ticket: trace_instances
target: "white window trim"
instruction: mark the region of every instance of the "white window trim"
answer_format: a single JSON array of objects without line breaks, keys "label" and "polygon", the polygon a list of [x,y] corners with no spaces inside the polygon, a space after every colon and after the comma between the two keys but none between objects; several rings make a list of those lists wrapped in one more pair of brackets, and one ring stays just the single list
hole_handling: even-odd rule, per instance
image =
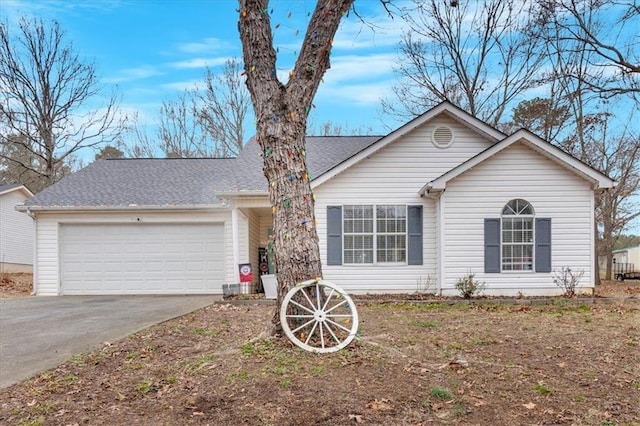
[{"label": "white window trim", "polygon": [[[505,215],[503,212],[505,207],[513,200],[509,200],[503,207],[500,218],[500,269],[501,273],[510,274],[518,274],[527,273],[525,274],[535,273],[535,249],[536,245],[535,220],[535,210],[532,204],[526,200],[520,199],[521,200],[526,201],[533,211],[533,214],[527,214],[523,215],[517,214]],[[531,243],[506,243],[503,241],[504,227],[503,229],[505,216],[507,218],[516,218],[531,219],[532,225],[532,235],[533,237]],[[513,270],[514,269],[504,270],[504,264],[503,248],[505,245],[520,246],[529,245],[530,244],[532,248],[531,265],[531,269]]]},{"label": "white window trim", "polygon": [[[350,204],[346,205],[342,205],[342,226],[343,230],[342,247],[343,266],[360,266],[364,265],[371,266],[406,266],[408,263],[408,249],[407,245],[408,239],[408,208],[406,204]],[[403,235],[405,239],[405,262],[377,262],[377,238],[378,234],[377,227],[377,208],[381,206],[399,206],[404,208],[405,214],[405,233],[382,233],[379,235]],[[347,263],[345,253],[345,241],[347,235],[352,236],[357,236],[361,235],[365,236],[372,235],[373,239],[373,263]],[[373,233],[348,233],[344,231],[345,215],[347,206],[371,206],[373,209]]]}]

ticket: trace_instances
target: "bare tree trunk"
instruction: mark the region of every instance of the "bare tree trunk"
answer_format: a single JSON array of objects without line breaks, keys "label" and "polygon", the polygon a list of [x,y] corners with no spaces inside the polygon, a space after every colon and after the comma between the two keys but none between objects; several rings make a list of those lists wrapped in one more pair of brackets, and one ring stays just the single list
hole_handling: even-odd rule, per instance
[{"label": "bare tree trunk", "polygon": [[264,161],[263,171],[268,182],[274,221],[275,247],[275,261],[278,278],[277,309],[274,316],[274,334],[281,331],[278,310],[287,291],[298,282],[322,276],[322,271],[315,220],[314,202],[305,157],[305,138],[308,112],[323,75],[330,65],[329,59],[332,41],[342,17],[354,0],[319,0],[312,15],[298,59],[286,85],[278,80],[276,70],[276,54],[270,21],[268,0],[240,0],[240,17],[238,25],[243,47],[244,66],[247,77],[247,86],[251,96],[257,121],[257,134]]}]

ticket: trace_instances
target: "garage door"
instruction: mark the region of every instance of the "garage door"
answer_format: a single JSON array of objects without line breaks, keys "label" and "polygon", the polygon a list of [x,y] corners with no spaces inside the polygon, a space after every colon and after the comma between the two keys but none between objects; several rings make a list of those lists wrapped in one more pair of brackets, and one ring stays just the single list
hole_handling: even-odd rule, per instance
[{"label": "garage door", "polygon": [[222,293],[222,284],[224,280],[224,245],[222,224],[109,224],[73,225],[67,224],[60,227],[61,289],[65,295],[100,294],[185,294]]}]

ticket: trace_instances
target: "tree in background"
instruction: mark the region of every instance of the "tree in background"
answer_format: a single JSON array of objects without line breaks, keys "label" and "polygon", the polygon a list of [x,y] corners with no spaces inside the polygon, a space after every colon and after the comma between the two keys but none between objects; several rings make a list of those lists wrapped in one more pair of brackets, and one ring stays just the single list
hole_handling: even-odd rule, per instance
[{"label": "tree in background", "polygon": [[16,33],[11,33],[7,23],[0,24],[0,117],[0,143],[4,148],[0,151],[0,155],[7,167],[22,169],[20,176],[29,176],[30,188],[36,192],[54,183],[70,172],[73,155],[82,149],[109,142],[119,135],[122,129],[117,113],[117,100],[114,94],[105,99],[101,95],[101,88],[94,64],[82,60],[74,51],[72,45],[65,40],[65,33],[56,21],[47,24],[41,20],[21,18]]},{"label": "tree in background", "polygon": [[530,100],[522,100],[513,110],[511,123],[500,126],[504,130],[514,131],[521,128],[527,129],[544,139],[548,141],[555,141],[564,129],[566,121],[570,118],[568,107],[562,104],[555,104],[554,100],[550,98],[541,98],[537,97]]},{"label": "tree in background", "polygon": [[413,5],[399,10],[409,27],[400,44],[399,81],[393,88],[395,95],[394,100],[385,99],[382,104],[383,111],[401,118],[413,118],[442,101],[447,100],[495,127],[500,123],[504,113],[511,108],[510,104],[526,91],[540,84],[539,71],[543,58],[540,38],[532,35],[540,27],[537,23],[538,17],[534,12],[534,2],[519,0],[462,0],[454,7],[440,0],[414,0]]},{"label": "tree in background", "polygon": [[118,148],[111,145],[107,145],[102,148],[95,155],[95,160],[110,159],[118,159],[124,157],[124,152]]},{"label": "tree in background", "polygon": [[[639,73],[628,61],[637,61],[640,56],[640,46],[624,40],[637,34],[634,26],[640,16],[637,6],[609,1],[579,0],[567,1],[561,0],[542,3],[542,13],[545,17],[545,27],[539,33],[547,52],[548,77],[553,83],[551,95],[554,102],[549,107],[567,112],[564,128],[553,142],[584,162],[617,180],[619,186],[606,192],[600,192],[596,197],[596,217],[597,229],[596,254],[608,258],[604,279],[611,279],[613,246],[624,228],[638,216],[640,207],[634,200],[640,193],[640,130],[637,113],[640,102],[637,95]],[[628,116],[617,120],[625,124],[615,125],[615,114]],[[615,22],[621,26],[611,26]]]},{"label": "tree in background", "polygon": [[198,101],[197,110],[197,117],[198,121],[205,131],[216,142],[219,152],[218,156],[227,157],[237,156],[244,145],[245,140],[244,131],[248,115],[252,112],[250,96],[243,79],[241,65],[235,58],[225,61],[222,74],[217,75],[207,69],[205,77],[205,91],[196,91],[196,97]]},{"label": "tree in background", "polygon": [[[315,225],[314,201],[305,156],[305,138],[307,127],[307,115],[321,80],[330,65],[330,56],[332,41],[343,15],[347,13],[354,0],[318,0],[312,14],[294,67],[285,85],[278,79],[276,68],[277,53],[274,47],[268,0],[240,0],[239,19],[238,26],[242,43],[247,87],[250,93],[257,123],[257,140],[262,151],[264,164],[263,171],[269,186],[270,201],[273,208],[274,227],[275,263],[278,275],[278,289],[277,304],[279,308],[287,291],[296,283],[322,276],[318,237]],[[274,333],[280,332],[281,327],[277,311],[274,317]]]},{"label": "tree in background", "polygon": [[241,75],[241,68],[236,58],[225,61],[222,73],[218,75],[207,68],[203,85],[192,90],[184,91],[177,99],[164,101],[159,111],[157,127],[154,131],[139,121],[138,116],[134,115],[133,124],[130,128],[134,141],[125,148],[129,156],[136,158],[143,157],[155,157],[159,154],[168,158],[203,158],[207,157],[222,158],[237,156],[244,143],[244,128],[251,109],[250,97]]},{"label": "tree in background", "polygon": [[640,26],[640,8],[637,1],[631,0],[548,0],[541,3],[543,14],[547,17],[555,35],[561,43],[554,43],[550,48],[563,46],[564,50],[552,52],[558,54],[575,54],[584,53],[586,60],[586,68],[582,74],[572,76],[581,82],[588,90],[606,98],[610,98],[623,94],[630,94],[637,97],[640,93],[640,50],[638,46],[638,26]]}]

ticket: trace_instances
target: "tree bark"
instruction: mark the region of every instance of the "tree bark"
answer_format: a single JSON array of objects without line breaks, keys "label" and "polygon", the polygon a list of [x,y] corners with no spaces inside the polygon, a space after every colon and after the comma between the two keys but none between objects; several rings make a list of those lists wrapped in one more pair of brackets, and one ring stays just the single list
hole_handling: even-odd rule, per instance
[{"label": "tree bark", "polygon": [[270,20],[268,0],[240,0],[240,14],[238,26],[243,47],[244,67],[257,121],[257,140],[261,148],[264,162],[263,172],[267,179],[273,214],[275,261],[278,279],[278,294],[273,333],[280,333],[279,308],[288,289],[302,281],[322,276],[322,271],[315,217],[314,202],[306,161],[305,140],[308,113],[318,87],[326,70],[330,67],[329,59],[332,41],[342,17],[352,4],[354,0],[319,0],[310,20],[299,56],[286,84],[282,84],[278,79],[276,71],[276,52],[273,46],[273,37]]}]

